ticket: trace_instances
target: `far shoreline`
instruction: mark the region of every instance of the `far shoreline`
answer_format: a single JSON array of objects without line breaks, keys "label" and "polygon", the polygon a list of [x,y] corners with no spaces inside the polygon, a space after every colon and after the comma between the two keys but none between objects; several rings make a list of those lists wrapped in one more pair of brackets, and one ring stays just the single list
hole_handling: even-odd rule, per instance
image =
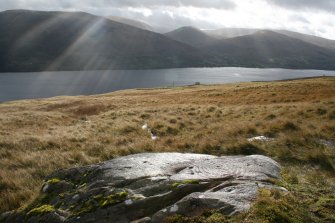
[{"label": "far shoreline", "polygon": [[156,71],[165,70],[186,69],[252,69],[267,70],[271,70],[275,69],[279,70],[285,70],[306,71],[317,71],[334,72],[334,76],[335,74],[335,70],[330,69],[310,68],[309,69],[303,68],[302,69],[298,68],[278,67],[243,67],[235,66],[237,67],[231,66],[223,67],[216,66],[210,67],[212,66],[198,66],[200,67],[195,66],[193,67],[176,67],[156,68],[152,68],[130,69],[109,69],[83,70],[55,70],[33,71],[0,71],[0,75],[2,74],[23,73],[42,73],[63,72],[109,72],[116,71],[114,72],[123,71],[153,71],[158,70]]}]

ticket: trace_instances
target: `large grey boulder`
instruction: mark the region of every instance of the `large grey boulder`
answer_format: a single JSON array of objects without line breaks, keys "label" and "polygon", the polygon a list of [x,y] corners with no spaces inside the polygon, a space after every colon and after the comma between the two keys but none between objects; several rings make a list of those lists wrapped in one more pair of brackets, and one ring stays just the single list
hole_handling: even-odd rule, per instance
[{"label": "large grey boulder", "polygon": [[199,215],[206,210],[215,209],[227,215],[231,215],[248,210],[256,197],[260,187],[275,188],[271,179],[280,179],[280,167],[275,161],[267,157],[258,155],[245,156],[218,157],[209,155],[170,153],[145,153],[118,158],[100,164],[57,171],[48,177],[41,191],[40,197],[24,211],[7,213],[2,216],[1,222],[42,222],[47,221],[71,223],[94,223],[161,222],[170,215],[180,214],[190,216]]}]

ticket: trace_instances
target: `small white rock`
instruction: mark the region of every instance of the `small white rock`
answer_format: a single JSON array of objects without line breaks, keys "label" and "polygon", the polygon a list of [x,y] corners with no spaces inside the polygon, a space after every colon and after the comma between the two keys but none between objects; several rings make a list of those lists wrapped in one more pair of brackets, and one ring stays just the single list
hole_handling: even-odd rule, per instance
[{"label": "small white rock", "polygon": [[159,137],[152,134],[151,135],[151,139],[154,141],[158,139]]},{"label": "small white rock", "polygon": [[143,130],[147,130],[148,128],[148,124],[146,122],[142,127]]},{"label": "small white rock", "polygon": [[257,136],[255,137],[249,138],[248,140],[249,142],[258,141],[264,141],[264,142],[273,140],[273,138],[269,138],[265,136]]}]

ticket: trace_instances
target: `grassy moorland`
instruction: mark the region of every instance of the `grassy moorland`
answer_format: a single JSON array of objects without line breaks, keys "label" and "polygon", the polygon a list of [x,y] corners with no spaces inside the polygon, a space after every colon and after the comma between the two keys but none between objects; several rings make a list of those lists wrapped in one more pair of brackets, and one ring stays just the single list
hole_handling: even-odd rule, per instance
[{"label": "grassy moorland", "polygon": [[[285,186],[291,192],[283,194],[273,191],[261,191],[260,196],[250,211],[233,218],[226,219],[219,214],[210,212],[199,218],[189,219],[178,216],[171,218],[169,222],[315,222],[335,222],[335,193],[335,78],[331,77],[277,82],[264,82],[154,89],[130,90],[95,96],[63,97],[39,100],[32,100],[4,103],[0,104],[0,213],[25,205],[37,195],[46,175],[57,169],[90,164],[129,154],[144,152],[177,151],[223,155],[248,154],[264,154],[278,161],[283,167],[283,180],[274,183]],[[140,128],[145,122],[160,139],[153,141],[148,133]],[[267,142],[256,141],[248,142],[249,137],[264,135],[274,139]]]}]

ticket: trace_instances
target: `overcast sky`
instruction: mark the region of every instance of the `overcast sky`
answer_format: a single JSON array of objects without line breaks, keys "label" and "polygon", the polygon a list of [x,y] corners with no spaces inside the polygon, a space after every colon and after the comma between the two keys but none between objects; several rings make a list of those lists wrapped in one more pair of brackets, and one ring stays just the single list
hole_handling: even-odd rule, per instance
[{"label": "overcast sky", "polygon": [[335,39],[335,0],[52,0],[0,0],[0,10],[17,9],[49,10],[84,11],[103,16],[109,15],[126,17],[143,21],[153,26],[161,26],[171,29],[177,28],[183,26],[193,26],[203,29],[216,29],[225,27],[246,28],[261,28],[284,29],[306,33],[332,39]]}]

